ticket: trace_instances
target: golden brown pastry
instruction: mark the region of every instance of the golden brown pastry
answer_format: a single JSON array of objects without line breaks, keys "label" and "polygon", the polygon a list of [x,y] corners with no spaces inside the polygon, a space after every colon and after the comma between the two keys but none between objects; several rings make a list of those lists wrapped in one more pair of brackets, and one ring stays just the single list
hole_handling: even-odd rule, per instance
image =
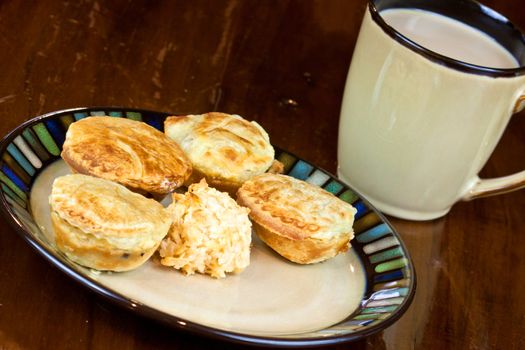
[{"label": "golden brown pastry", "polygon": [[249,210],[240,206],[227,194],[208,186],[204,179],[198,183],[190,185],[188,192],[184,194],[173,194],[173,203],[168,209],[172,212],[173,222],[168,235],[162,242],[159,249],[162,265],[171,266],[188,275],[197,272],[211,275],[212,277],[219,278],[225,277],[228,272],[238,273],[245,269],[250,262],[251,224],[247,214]]},{"label": "golden brown pastry", "polygon": [[254,223],[254,230],[263,241],[282,256],[296,263],[307,264],[323,261],[347,250],[353,237],[353,231],[352,227],[356,210],[349,204],[321,188],[289,176],[277,174],[262,174],[244,183],[237,193],[237,203],[250,209],[250,217]]},{"label": "golden brown pastry", "polygon": [[191,174],[191,164],[185,154],[175,142],[167,138],[163,133],[144,123],[124,118],[112,117],[88,117],[71,124],[67,132],[61,156],[74,172],[103,178],[117,182],[136,192],[158,195],[169,193],[184,183]]},{"label": "golden brown pastry", "polygon": [[193,173],[188,183],[198,182],[202,177],[206,179],[209,185],[234,195],[243,182],[266,171],[271,167],[274,160],[274,150],[269,141],[268,135],[262,127],[254,121],[250,122],[237,115],[231,115],[223,113],[213,112],[200,115],[190,115],[174,117],[168,117],[165,121],[165,132],[171,139],[176,141],[188,156],[193,166]]},{"label": "golden brown pastry", "polygon": [[73,261],[81,265],[98,270],[124,271],[136,268],[145,262],[155,251],[171,225],[171,214],[157,202],[131,191],[125,187],[112,181],[79,174],[61,176],[54,181],[50,197],[51,217],[55,233],[55,241],[57,248]]}]

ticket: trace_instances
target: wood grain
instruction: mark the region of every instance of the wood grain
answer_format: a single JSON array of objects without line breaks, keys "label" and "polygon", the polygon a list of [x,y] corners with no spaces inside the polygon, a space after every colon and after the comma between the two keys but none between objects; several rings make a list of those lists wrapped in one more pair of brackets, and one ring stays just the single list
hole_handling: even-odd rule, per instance
[{"label": "wood grain", "polygon": [[[366,3],[362,0],[299,0],[93,1],[30,1],[4,0],[0,5],[0,135],[5,134],[23,121],[46,112],[70,107],[104,105],[136,107],[181,113],[196,113],[214,110],[236,113],[257,121],[269,132],[272,142],[330,171],[335,172],[338,117],[345,78]],[[353,344],[331,347],[364,349],[525,349],[525,285],[520,281],[525,272],[523,249],[525,245],[525,190],[514,193],[457,204],[447,216],[438,220],[421,223],[392,219],[411,253],[418,275],[418,289],[412,306],[400,320],[385,331]],[[177,331],[114,306],[79,285],[44,260],[0,218],[0,349],[196,349],[215,348],[234,349],[243,347]],[[505,175],[522,169],[525,150],[525,112],[513,118],[498,147],[482,172],[483,177]],[[519,0],[484,0],[486,4],[506,15],[519,26],[525,28],[525,5]]]}]

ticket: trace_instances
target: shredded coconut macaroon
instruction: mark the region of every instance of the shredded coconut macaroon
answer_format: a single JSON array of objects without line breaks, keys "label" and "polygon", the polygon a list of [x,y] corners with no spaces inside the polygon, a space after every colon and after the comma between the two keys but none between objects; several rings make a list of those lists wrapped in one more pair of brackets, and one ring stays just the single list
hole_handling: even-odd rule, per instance
[{"label": "shredded coconut macaroon", "polygon": [[229,195],[208,186],[204,178],[201,182],[190,185],[187,194],[173,194],[173,203],[167,208],[171,211],[174,220],[168,234],[161,243],[159,250],[162,265],[175,267],[188,276],[197,272],[210,275],[215,278],[224,278],[229,272],[238,273],[245,269],[250,263],[251,223],[248,217],[249,209],[239,206]]}]

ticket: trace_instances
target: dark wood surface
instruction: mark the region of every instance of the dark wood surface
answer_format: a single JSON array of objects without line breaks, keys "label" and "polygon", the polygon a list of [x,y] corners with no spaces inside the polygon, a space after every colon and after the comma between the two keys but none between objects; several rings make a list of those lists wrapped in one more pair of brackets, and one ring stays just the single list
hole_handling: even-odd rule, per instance
[{"label": "dark wood surface", "polygon": [[[186,1],[5,1],[0,1],[0,135],[5,134],[24,120],[49,111],[77,106],[114,105],[186,113],[196,113],[214,110],[240,114],[263,125],[274,143],[330,171],[335,172],[338,117],[346,73],[366,4],[364,0]],[[525,190],[510,194],[458,204],[442,219],[422,223],[392,219],[409,249],[418,273],[418,289],[411,307],[399,321],[384,331],[358,342],[333,348],[377,349],[525,349],[525,259]],[[171,329],[116,307],[79,285],[45,261],[0,218],[0,349],[176,349],[241,348],[236,345],[191,335]],[[484,176],[504,175],[523,169],[525,150],[525,117],[523,113],[513,118],[496,151],[482,172]],[[486,0],[486,4],[506,15],[519,26],[525,28],[525,7],[521,0]]]}]

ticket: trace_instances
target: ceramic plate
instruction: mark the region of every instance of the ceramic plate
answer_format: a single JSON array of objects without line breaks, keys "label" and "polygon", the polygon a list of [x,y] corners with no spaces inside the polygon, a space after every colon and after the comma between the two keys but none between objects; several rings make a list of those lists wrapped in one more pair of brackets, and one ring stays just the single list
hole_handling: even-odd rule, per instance
[{"label": "ceramic plate", "polygon": [[106,298],[138,313],[166,323],[176,328],[200,334],[242,343],[293,347],[331,344],[358,339],[383,329],[398,319],[409,306],[415,291],[415,272],[408,253],[399,236],[385,218],[364,199],[337,178],[309,163],[283,150],[276,149],[276,156],[285,166],[285,173],[321,187],[357,208],[352,247],[349,251],[325,262],[312,265],[298,265],[287,261],[276,254],[254,236],[250,266],[240,274],[218,280],[202,275],[184,276],[176,271],[161,266],[154,257],[134,271],[119,273],[98,272],[84,268],[70,261],[57,250],[54,244],[54,234],[50,222],[48,198],[54,178],[70,172],[59,156],[68,126],[75,121],[93,115],[106,115],[142,121],[160,130],[167,113],[121,108],[100,107],[71,109],[51,113],[29,120],[8,134],[0,144],[1,164],[0,176],[2,211],[17,232],[46,259],[75,280]]}]

